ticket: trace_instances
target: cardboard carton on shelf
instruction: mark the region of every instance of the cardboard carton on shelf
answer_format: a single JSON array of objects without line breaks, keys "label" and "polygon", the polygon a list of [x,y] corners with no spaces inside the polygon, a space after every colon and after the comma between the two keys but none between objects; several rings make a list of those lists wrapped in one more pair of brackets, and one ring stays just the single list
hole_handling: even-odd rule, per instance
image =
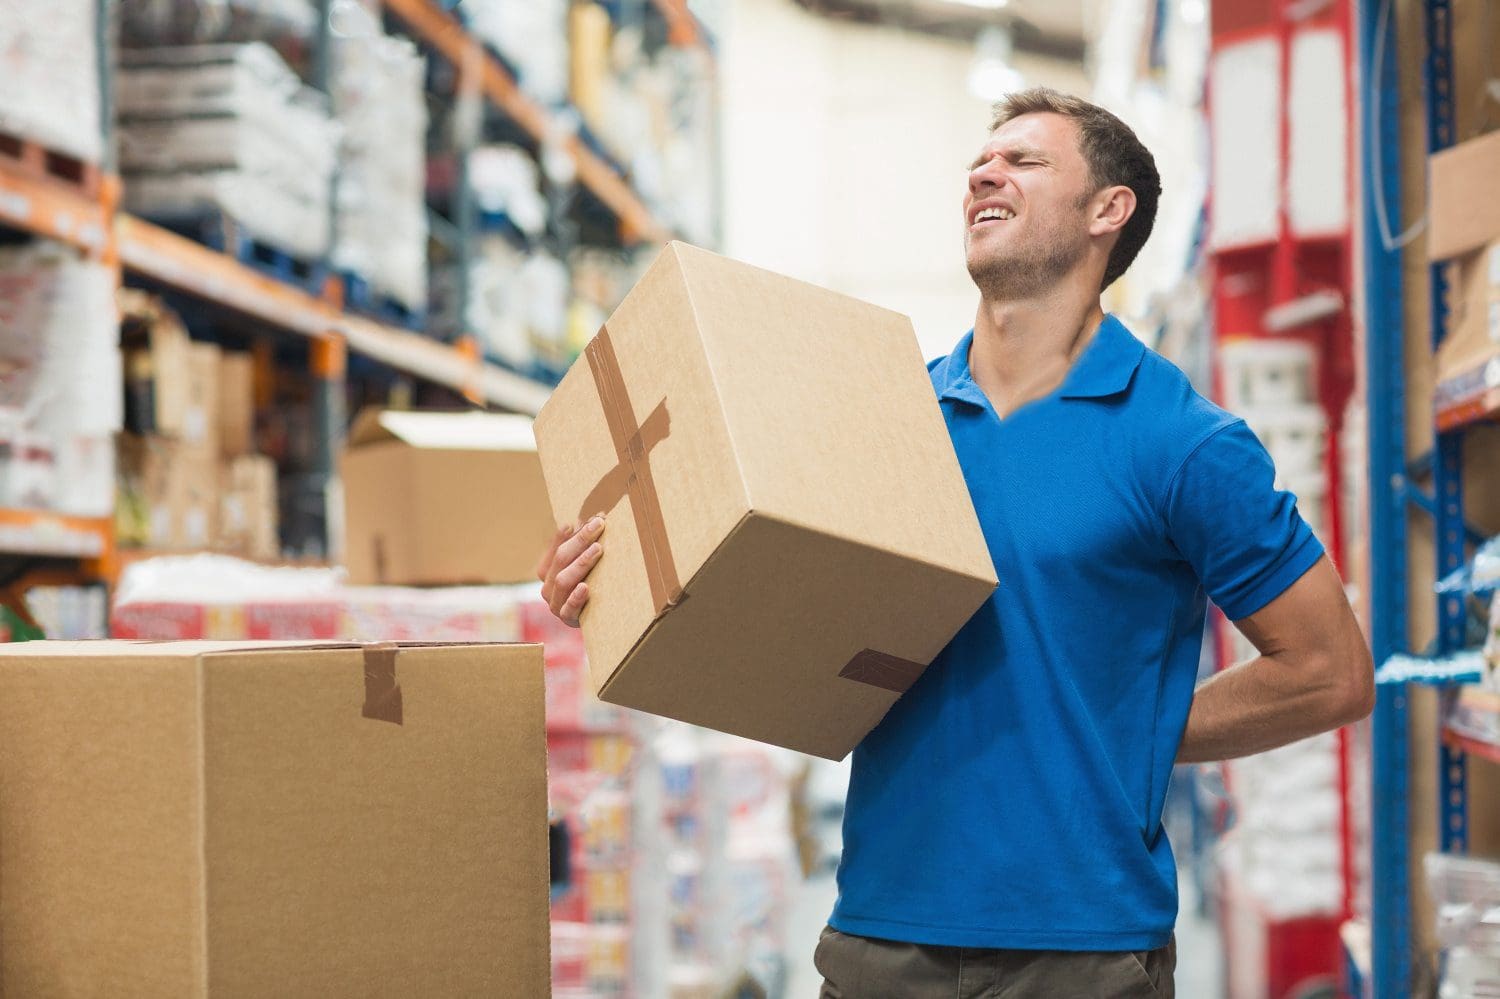
[{"label": "cardboard carton on shelf", "polygon": [[564,378],[536,421],[536,435],[553,507],[560,523],[607,512],[603,557],[593,572],[583,622],[591,684],[604,700],[832,759],[842,758],[881,718],[996,587],[994,569],[908,318],[683,244],[670,244]]},{"label": "cardboard carton on shelf", "polygon": [[215,548],[221,551],[242,554],[254,559],[274,559],[279,555],[277,470],[274,461],[264,455],[242,454],[225,461],[222,468],[222,489]]},{"label": "cardboard carton on shelf", "polygon": [[8,995],[103,995],[127,997],[491,995],[527,999],[548,995],[548,847],[540,649],[533,646],[367,646],[266,643],[47,642],[0,647],[0,934],[0,988]]},{"label": "cardboard carton on shelf", "polygon": [[354,421],[340,466],[345,530],[345,555],[350,581],[357,584],[446,585],[534,581],[535,563],[555,532],[529,417],[474,412],[456,413],[366,410]]},{"label": "cardboard carton on shelf", "polygon": [[215,344],[191,342],[187,352],[187,365],[184,372],[186,404],[180,440],[184,445],[196,452],[211,459],[217,459],[219,449],[220,383],[221,351]]},{"label": "cardboard carton on shelf", "polygon": [[1500,354],[1500,207],[1491,195],[1494,178],[1500,174],[1500,133],[1489,133],[1434,154],[1429,160],[1428,255],[1433,262],[1452,261],[1448,330],[1436,354],[1437,399],[1439,406],[1465,401],[1500,386],[1500,377],[1490,377],[1486,370],[1489,361]]},{"label": "cardboard carton on shelf", "polygon": [[155,436],[121,435],[117,442],[120,485],[118,504],[119,537],[122,543],[172,550],[197,550],[210,547],[218,535],[220,508],[220,471],[212,453],[173,439]]},{"label": "cardboard carton on shelf", "polygon": [[117,295],[122,317],[122,337],[126,383],[126,428],[133,433],[181,437],[188,408],[190,338],[179,318],[156,297],[136,289],[121,289]]},{"label": "cardboard carton on shelf", "polygon": [[220,356],[217,391],[218,411],[217,417],[218,447],[221,456],[228,459],[254,452],[254,420],[255,414],[253,360],[249,353],[225,351]]}]

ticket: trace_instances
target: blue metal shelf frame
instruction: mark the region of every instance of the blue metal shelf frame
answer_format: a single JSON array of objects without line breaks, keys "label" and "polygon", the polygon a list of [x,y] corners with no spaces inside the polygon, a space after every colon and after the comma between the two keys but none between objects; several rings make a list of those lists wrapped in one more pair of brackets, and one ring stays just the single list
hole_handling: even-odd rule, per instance
[{"label": "blue metal shelf frame", "polygon": [[[1370,461],[1372,645],[1377,663],[1409,647],[1406,597],[1408,506],[1417,494],[1406,478],[1401,248],[1385,245],[1389,232],[1401,227],[1390,221],[1382,235],[1377,196],[1393,213],[1400,204],[1399,105],[1396,30],[1387,20],[1381,53],[1375,53],[1378,22],[1392,18],[1391,0],[1357,4],[1362,74],[1365,81],[1367,138],[1362,144],[1365,189],[1363,198]],[[1404,685],[1381,688],[1373,721],[1372,999],[1396,999],[1412,994],[1413,949],[1410,872],[1408,758],[1408,691]],[[1425,508],[1433,516],[1438,579],[1462,567],[1471,539],[1463,515],[1463,432],[1437,433],[1432,464],[1433,499]],[[1452,146],[1455,134],[1451,0],[1426,0],[1424,73],[1428,154]],[[1441,746],[1438,778],[1441,849],[1462,852],[1467,846],[1466,762],[1463,753]],[[1438,653],[1454,653],[1465,645],[1466,611],[1464,595],[1452,593],[1437,596]],[[1434,350],[1447,332],[1447,266],[1435,265],[1430,269],[1429,312]],[[1378,63],[1379,79],[1370,78]]]},{"label": "blue metal shelf frame", "polygon": [[[1379,37],[1380,1],[1355,4],[1365,111],[1362,155],[1365,321],[1369,455],[1371,631],[1373,659],[1378,663],[1407,648],[1407,499],[1403,349],[1403,291],[1401,249],[1387,249],[1381,235],[1380,207],[1401,205],[1398,62],[1389,6],[1383,37]],[[1374,999],[1406,997],[1411,976],[1410,905],[1407,829],[1408,801],[1408,706],[1405,686],[1380,686],[1372,721],[1372,907],[1371,974]]]}]

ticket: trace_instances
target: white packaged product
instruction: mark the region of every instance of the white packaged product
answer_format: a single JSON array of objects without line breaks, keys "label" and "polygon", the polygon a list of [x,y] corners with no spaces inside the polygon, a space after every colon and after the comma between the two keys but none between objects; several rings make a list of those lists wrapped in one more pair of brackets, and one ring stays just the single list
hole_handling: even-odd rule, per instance
[{"label": "white packaged product", "polygon": [[378,294],[392,298],[410,310],[425,310],[427,303],[426,137],[428,122],[425,93],[426,62],[411,42],[381,34],[378,20],[362,8],[350,5],[341,16],[342,33],[335,36],[332,102],[341,137],[334,265],[364,278]]},{"label": "white packaged product", "polygon": [[330,193],[337,156],[338,130],[326,111],[326,98],[300,86],[294,74],[268,46],[256,43],[127,50],[119,74],[120,156],[125,181],[124,202],[127,210],[149,216],[179,217],[217,210],[235,219],[253,237],[303,258],[319,258],[327,252],[330,233]]},{"label": "white packaged product", "polygon": [[0,133],[35,141],[53,150],[95,163],[103,153],[95,0],[8,0],[0,6],[0,119]]},{"label": "white packaged product", "polygon": [[1225,407],[1237,414],[1254,407],[1275,407],[1289,404],[1313,402],[1317,397],[1315,375],[1315,351],[1311,345],[1298,339],[1238,338],[1227,341],[1220,347],[1219,358]]}]

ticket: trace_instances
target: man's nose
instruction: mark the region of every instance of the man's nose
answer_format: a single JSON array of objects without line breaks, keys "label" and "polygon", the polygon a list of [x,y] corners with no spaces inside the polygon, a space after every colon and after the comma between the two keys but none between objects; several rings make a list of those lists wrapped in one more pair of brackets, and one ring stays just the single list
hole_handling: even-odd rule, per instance
[{"label": "man's nose", "polygon": [[973,168],[969,173],[968,184],[971,194],[977,195],[984,191],[1003,187],[1008,177],[1002,163],[997,159],[993,159]]}]

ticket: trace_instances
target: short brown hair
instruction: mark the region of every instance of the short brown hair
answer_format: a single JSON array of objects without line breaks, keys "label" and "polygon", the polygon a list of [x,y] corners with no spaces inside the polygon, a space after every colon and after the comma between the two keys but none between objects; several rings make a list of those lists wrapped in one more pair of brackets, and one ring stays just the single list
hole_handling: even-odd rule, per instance
[{"label": "short brown hair", "polygon": [[1023,114],[1052,113],[1068,117],[1077,123],[1080,135],[1080,150],[1089,168],[1093,191],[1116,185],[1129,187],[1137,197],[1136,209],[1121,231],[1108,261],[1101,289],[1106,288],[1126,272],[1153,230],[1161,189],[1160,177],[1152,155],[1129,126],[1112,113],[1083,99],[1044,87],[1035,87],[1008,94],[994,105],[991,132]]}]

